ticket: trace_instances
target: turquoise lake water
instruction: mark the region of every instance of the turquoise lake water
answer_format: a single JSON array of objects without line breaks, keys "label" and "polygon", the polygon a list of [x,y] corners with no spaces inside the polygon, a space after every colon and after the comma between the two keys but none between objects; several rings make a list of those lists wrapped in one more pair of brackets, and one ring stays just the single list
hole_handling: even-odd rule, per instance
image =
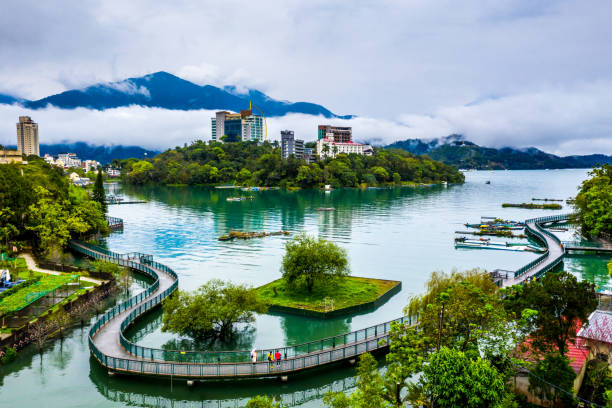
[{"label": "turquoise lake water", "polygon": [[[308,190],[295,192],[273,191],[249,193],[200,187],[115,187],[116,194],[148,202],[144,204],[110,206],[110,215],[123,218],[125,222],[124,232],[112,234],[106,240],[109,249],[118,252],[136,251],[153,254],[157,261],[166,264],[178,272],[180,289],[192,290],[214,277],[257,286],[278,278],[285,243],[290,237],[279,236],[245,241],[221,242],[216,239],[230,230],[308,232],[333,241],[347,250],[353,275],[398,280],[402,281],[402,291],[378,309],[368,313],[328,320],[289,316],[260,315],[250,330],[243,330],[231,347],[246,349],[294,344],[362,328],[398,317],[410,296],[421,292],[431,271],[476,268],[514,270],[535,258],[533,253],[454,249],[455,230],[465,230],[464,222],[479,222],[481,216],[497,216],[510,219],[521,219],[572,211],[565,205],[562,211],[501,209],[502,202],[530,202],[533,197],[566,199],[575,196],[580,182],[586,178],[587,170],[553,170],[549,171],[467,171],[465,185],[367,190],[345,189],[329,193]],[[353,383],[352,368],[338,368],[296,378],[285,384],[270,382],[214,383],[188,388],[183,383],[131,377],[110,377],[88,356],[87,327],[74,329],[65,341],[51,341],[42,357],[30,348],[22,353],[16,362],[0,369],[0,406],[100,407],[137,406],[196,406],[227,407],[242,406],[251,395],[266,393],[280,396],[293,405],[321,407],[320,396],[330,389],[350,389]],[[150,347],[193,347],[190,342],[168,333],[161,333],[161,313],[151,313],[128,334],[137,342]],[[610,284],[606,269],[607,258],[599,256],[572,256],[565,259],[565,269],[601,285]],[[226,197],[249,194],[253,199],[240,202],[227,202]],[[335,211],[317,211],[321,207],[334,207]],[[562,234],[564,239],[572,237],[572,231]]]}]

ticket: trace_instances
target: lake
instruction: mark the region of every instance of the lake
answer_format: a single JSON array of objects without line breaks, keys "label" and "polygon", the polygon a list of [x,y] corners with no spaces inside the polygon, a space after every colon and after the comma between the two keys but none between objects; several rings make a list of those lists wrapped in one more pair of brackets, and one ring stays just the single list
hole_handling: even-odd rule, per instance
[{"label": "lake", "polygon": [[[572,211],[567,205],[560,211],[501,208],[503,202],[530,202],[533,197],[564,199],[575,196],[579,184],[587,177],[587,170],[469,171],[464,185],[378,189],[342,189],[328,193],[313,190],[245,192],[204,187],[110,187],[118,194],[134,200],[146,200],[146,204],[109,206],[109,215],[125,219],[124,232],[111,234],[105,241],[108,248],[116,252],[142,252],[152,254],[157,261],[167,264],[179,274],[179,289],[192,290],[214,277],[257,286],[278,278],[285,244],[290,237],[281,236],[222,242],[217,238],[230,230],[307,232],[331,240],[347,250],[353,275],[402,281],[402,290],[379,308],[368,313],[326,320],[286,315],[261,315],[250,329],[243,329],[233,344],[216,347],[262,348],[293,344],[343,333],[399,317],[410,296],[421,293],[431,272],[470,269],[516,269],[538,256],[532,253],[454,248],[454,231],[465,230],[464,222],[479,222],[481,216],[496,216],[517,220]],[[243,405],[250,396],[264,393],[280,395],[293,405],[320,407],[320,395],[330,390],[351,389],[354,380],[352,368],[340,368],[292,379],[286,384],[271,382],[214,383],[187,388],[184,383],[131,377],[111,377],[89,356],[86,327],[73,329],[65,340],[51,342],[42,357],[30,348],[23,352],[15,363],[0,368],[0,406],[37,406],[62,407],[87,405],[92,407],[143,406],[198,406],[231,407]],[[149,314],[130,330],[129,336],[140,344],[152,347],[198,347],[187,340],[161,331],[161,312]],[[565,259],[566,270],[602,285],[610,283],[606,268],[607,258],[599,256],[572,256]],[[253,197],[241,202],[227,202],[226,198],[239,195]],[[335,211],[317,211],[322,207],[334,207]],[[135,293],[146,283],[141,282],[134,285]],[[572,231],[562,234],[571,238]]]}]

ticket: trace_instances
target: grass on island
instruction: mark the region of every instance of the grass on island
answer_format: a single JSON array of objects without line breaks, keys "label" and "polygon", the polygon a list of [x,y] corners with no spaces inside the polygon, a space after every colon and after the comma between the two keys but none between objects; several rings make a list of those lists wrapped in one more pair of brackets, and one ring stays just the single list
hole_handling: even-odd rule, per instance
[{"label": "grass on island", "polygon": [[552,204],[545,204],[523,203],[517,204],[507,203],[503,203],[502,206],[504,208],[512,207],[516,208],[537,209],[543,209],[558,210],[562,209],[562,205],[554,203]]},{"label": "grass on island", "polygon": [[[322,312],[330,311],[330,303],[326,302],[326,298],[333,299],[333,311],[374,301],[400,283],[393,281],[350,276],[340,280],[335,285],[315,286],[311,294],[305,289],[289,290],[283,278],[279,279],[257,288],[258,298],[269,306],[280,306]],[[276,295],[273,289],[276,288]]]}]

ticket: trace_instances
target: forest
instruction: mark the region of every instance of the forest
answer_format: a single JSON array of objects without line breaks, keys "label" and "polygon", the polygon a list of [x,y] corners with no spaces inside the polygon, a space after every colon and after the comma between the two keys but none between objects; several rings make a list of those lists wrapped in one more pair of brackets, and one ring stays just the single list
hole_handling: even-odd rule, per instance
[{"label": "forest", "polygon": [[230,184],[245,186],[255,186],[316,188],[328,184],[335,188],[347,187],[397,185],[415,183],[463,183],[465,177],[454,168],[424,156],[419,156],[397,149],[383,149],[375,148],[372,156],[338,154],[337,158],[330,158],[309,164],[302,160],[294,158],[282,159],[280,149],[277,143],[266,143],[245,142],[225,143],[196,141],[189,145],[168,150],[153,158],[144,160],[128,159],[115,162],[122,167],[124,180],[132,184],[201,185]]},{"label": "forest", "polygon": [[99,203],[90,198],[86,190],[71,184],[62,169],[51,166],[39,157],[27,156],[28,164],[0,164],[0,247],[11,249],[14,245],[18,249],[29,244],[42,255],[47,255],[60,250],[71,238],[80,238],[96,233],[107,233],[108,229],[104,213]]}]

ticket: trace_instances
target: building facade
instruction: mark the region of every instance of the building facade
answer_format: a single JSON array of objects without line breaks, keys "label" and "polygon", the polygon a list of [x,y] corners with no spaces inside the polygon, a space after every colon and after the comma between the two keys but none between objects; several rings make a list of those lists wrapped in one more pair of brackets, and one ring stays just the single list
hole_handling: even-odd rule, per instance
[{"label": "building facade", "polygon": [[39,156],[39,141],[38,124],[33,121],[29,116],[20,116],[19,121],[16,125],[17,135],[17,148],[20,153],[26,155],[34,155]]},{"label": "building facade", "polygon": [[23,162],[22,155],[18,150],[10,150],[6,149],[4,150],[0,150],[0,164],[18,163],[22,163]]},{"label": "building facade", "polygon": [[354,141],[342,142],[336,142],[333,135],[328,137],[324,138],[317,141],[317,152],[319,157],[323,159],[328,157],[335,158],[339,154],[343,153],[348,154],[355,154],[364,155],[364,145],[360,143],[352,142]]},{"label": "building facade", "polygon": [[216,112],[215,117],[211,118],[212,141],[222,141],[221,136],[227,136],[226,141],[230,142],[245,141],[253,141],[262,142],[264,137],[264,126],[262,117],[257,115],[253,115],[252,110],[244,110],[239,113],[232,113],[225,111]]},{"label": "building facade", "polygon": [[352,127],[339,127],[327,125],[318,125],[318,140],[325,139],[323,138],[333,137],[334,140],[339,143],[347,143],[352,141]]},{"label": "building facade", "polygon": [[281,154],[283,159],[286,159],[293,155],[296,158],[300,159],[304,159],[304,141],[299,139],[295,139],[293,131],[289,130],[281,130]]}]

